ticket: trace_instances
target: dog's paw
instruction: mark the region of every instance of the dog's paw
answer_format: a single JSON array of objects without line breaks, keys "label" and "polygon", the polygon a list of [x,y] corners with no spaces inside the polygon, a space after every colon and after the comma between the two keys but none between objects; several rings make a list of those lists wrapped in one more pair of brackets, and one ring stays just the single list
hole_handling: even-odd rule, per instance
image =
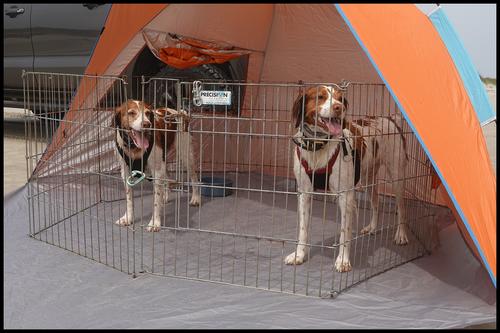
[{"label": "dog's paw", "polygon": [[374,234],[375,228],[372,228],[371,224],[369,224],[369,225],[361,229],[360,234]]},{"label": "dog's paw", "polygon": [[154,226],[156,225],[150,226],[149,225],[146,227],[146,231],[149,232],[158,232],[162,229],[161,228],[160,226]]},{"label": "dog's paw", "polygon": [[191,198],[191,199],[189,203],[190,206],[200,206],[201,200],[201,199],[200,195],[193,195]]},{"label": "dog's paw", "polygon": [[395,234],[394,241],[397,245],[405,245],[409,243],[408,239],[405,225],[398,225],[397,229]]},{"label": "dog's paw", "polygon": [[338,272],[346,272],[351,271],[352,268],[350,263],[349,259],[343,258],[342,256],[338,256],[335,263],[335,268],[337,271]]},{"label": "dog's paw", "polygon": [[125,215],[121,217],[121,218],[116,221],[115,220],[115,224],[123,226],[127,226],[133,224],[133,220],[132,222],[131,219],[127,219],[127,216]]},{"label": "dog's paw", "polygon": [[161,226],[160,222],[156,222],[154,221],[152,219],[146,228],[146,231],[149,232],[159,232],[161,230]]},{"label": "dog's paw", "polygon": [[288,265],[299,265],[303,263],[304,261],[305,255],[306,254],[302,252],[298,252],[296,255],[296,252],[293,252],[285,258],[284,262]]}]

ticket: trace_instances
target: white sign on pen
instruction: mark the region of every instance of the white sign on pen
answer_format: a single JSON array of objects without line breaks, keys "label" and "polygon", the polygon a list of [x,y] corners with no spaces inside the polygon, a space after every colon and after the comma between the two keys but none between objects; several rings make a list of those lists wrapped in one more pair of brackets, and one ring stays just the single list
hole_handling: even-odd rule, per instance
[{"label": "white sign on pen", "polygon": [[203,90],[201,91],[200,92],[200,97],[203,105],[223,105],[230,106],[231,104],[231,91],[211,91]]}]

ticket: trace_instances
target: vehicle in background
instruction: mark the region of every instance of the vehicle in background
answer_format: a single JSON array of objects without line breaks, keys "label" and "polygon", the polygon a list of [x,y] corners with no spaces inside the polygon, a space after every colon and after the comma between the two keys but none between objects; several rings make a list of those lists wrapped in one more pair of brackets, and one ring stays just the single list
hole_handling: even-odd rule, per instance
[{"label": "vehicle in background", "polygon": [[[74,74],[83,74],[100,35],[104,29],[105,22],[112,5],[108,4],[4,4],[4,106],[24,108],[22,71],[44,72]],[[146,46],[123,73],[130,77],[171,77],[197,80],[238,81],[243,79],[246,74],[247,57],[220,64],[208,64],[184,70],[178,70],[168,66],[156,58]],[[165,88],[158,86],[158,93],[165,95]],[[168,101],[171,107],[177,104],[173,95],[173,99]],[[162,102],[166,102],[166,96],[162,96]],[[71,96],[63,99],[69,102]]]},{"label": "vehicle in background", "polygon": [[4,105],[14,107],[23,107],[23,88],[22,71],[53,72],[73,74],[83,74],[93,50],[102,31],[111,5],[107,4],[4,4]]}]

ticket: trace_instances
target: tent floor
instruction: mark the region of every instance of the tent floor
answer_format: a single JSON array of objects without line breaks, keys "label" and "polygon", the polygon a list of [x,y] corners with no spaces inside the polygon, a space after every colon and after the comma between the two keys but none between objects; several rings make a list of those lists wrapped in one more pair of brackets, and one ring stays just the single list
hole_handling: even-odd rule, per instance
[{"label": "tent floor", "polygon": [[[227,197],[202,197],[202,206],[192,208],[188,204],[188,194],[184,192],[172,192],[162,214],[162,231],[154,233],[147,232],[146,227],[152,215],[152,184],[145,181],[141,191],[135,190],[134,206],[136,219],[135,226],[125,227],[114,224],[126,212],[121,183],[116,184],[116,178],[91,176],[67,177],[63,181],[59,177],[39,180],[30,184],[34,198],[31,202],[33,230],[42,230],[33,234],[35,238],[66,249],[128,273],[138,274],[146,272],[155,274],[226,283],[309,296],[331,297],[370,277],[426,254],[432,246],[433,220],[444,208],[406,199],[409,231],[409,244],[405,246],[396,245],[393,241],[397,220],[394,198],[380,195],[379,227],[374,235],[360,235],[360,229],[369,224],[372,215],[366,193],[358,193],[358,213],[353,225],[353,237],[350,259],[353,270],[340,274],[333,267],[339,251],[340,213],[337,205],[330,198],[318,197],[313,201],[310,234],[312,246],[306,263],[296,266],[284,264],[284,258],[295,250],[297,234],[297,195],[237,190]],[[248,178],[250,188],[258,188],[260,175],[252,174]],[[286,179],[278,180],[272,184],[285,190]],[[227,178],[236,178],[236,174],[226,174]],[[262,180],[261,184],[270,184],[270,180]]]},{"label": "tent floor", "polygon": [[[104,266],[93,261],[27,237],[27,211],[26,206],[27,188],[25,187],[5,199],[4,225],[5,241],[5,305],[4,309],[5,327],[55,327],[59,328],[94,327],[174,327],[191,328],[198,327],[215,328],[219,327],[330,328],[452,328],[494,321],[496,316],[496,294],[485,271],[469,253],[448,212],[440,213],[436,218],[441,238],[441,246],[431,255],[417,259],[371,278],[342,293],[334,301],[312,297],[302,297],[235,286],[160,277],[152,274],[140,274],[135,278]],[[145,237],[155,237],[159,234],[149,234]]]}]

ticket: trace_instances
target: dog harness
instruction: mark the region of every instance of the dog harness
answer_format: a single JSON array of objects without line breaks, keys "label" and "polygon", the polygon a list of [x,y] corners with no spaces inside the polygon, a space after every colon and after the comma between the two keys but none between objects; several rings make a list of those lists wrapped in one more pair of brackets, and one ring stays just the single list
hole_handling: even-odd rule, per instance
[{"label": "dog harness", "polygon": [[[310,169],[309,165],[305,159],[302,159],[299,146],[296,149],[297,155],[304,169],[310,180],[313,185],[313,190],[325,190],[329,191],[329,186],[328,177],[331,175],[333,166],[335,163],[339,154],[340,146],[342,146],[343,154],[345,156],[349,155],[347,149],[345,142],[345,138],[342,138],[341,144],[337,146],[335,151],[329,160],[327,166],[323,168],[315,170]],[[361,162],[359,154],[356,154],[356,150],[352,150],[353,156],[354,154],[353,162],[355,174],[354,185],[358,183],[360,176],[360,162]],[[314,175],[314,181],[313,178],[313,173]]]},{"label": "dog harness", "polygon": [[[329,161],[327,165],[323,168],[315,170],[310,169],[309,165],[305,159],[302,159],[299,146],[296,149],[297,155],[303,167],[310,180],[313,185],[313,189],[324,190],[329,190],[328,180],[328,176],[331,175],[332,168],[335,163],[338,156],[340,150],[338,145],[335,151]],[[312,178],[314,173],[314,179]]]}]

